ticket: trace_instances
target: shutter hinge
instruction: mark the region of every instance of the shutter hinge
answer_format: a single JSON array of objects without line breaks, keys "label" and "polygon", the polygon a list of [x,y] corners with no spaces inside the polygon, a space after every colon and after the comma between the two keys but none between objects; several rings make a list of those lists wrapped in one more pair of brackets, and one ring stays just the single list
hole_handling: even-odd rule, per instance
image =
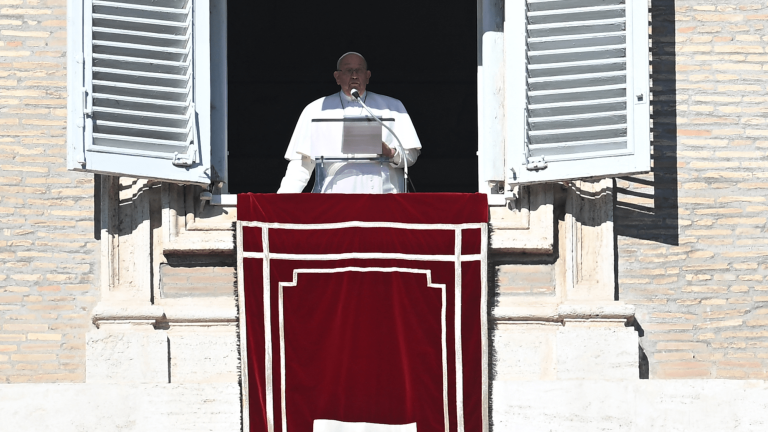
[{"label": "shutter hinge", "polygon": [[201,215],[203,211],[206,204],[206,203],[210,203],[213,197],[212,193],[207,191],[203,191],[200,195],[200,204],[199,209],[198,216]]},{"label": "shutter hinge", "polygon": [[89,92],[87,88],[83,87],[82,89],[83,101],[84,105],[83,108],[83,112],[85,116],[93,116],[93,100],[91,92]]},{"label": "shutter hinge", "polygon": [[529,171],[533,171],[546,169],[548,165],[543,156],[538,157],[533,157],[529,158],[526,167]]},{"label": "shutter hinge", "polygon": [[199,140],[197,126],[198,128],[197,117],[195,109],[195,104],[191,102],[190,108],[192,119],[192,140],[189,145],[186,153],[183,154],[175,153],[172,161],[173,166],[184,167],[188,167],[193,165],[197,160],[197,149]]},{"label": "shutter hinge", "polygon": [[[85,86],[81,88],[81,93],[83,105],[83,109],[82,116],[78,116],[75,121],[76,126],[81,129],[85,129],[86,119],[93,116],[93,111],[92,107],[93,103],[92,95]],[[85,151],[85,143],[83,142],[77,152],[76,161],[80,166],[80,168],[86,168]],[[78,56],[78,63],[82,63],[82,56]]]},{"label": "shutter hinge", "polygon": [[178,152],[174,153],[172,164],[175,166],[183,167],[187,167],[191,166],[195,163],[197,150],[194,145],[195,144],[190,144],[187,153],[179,154]]}]

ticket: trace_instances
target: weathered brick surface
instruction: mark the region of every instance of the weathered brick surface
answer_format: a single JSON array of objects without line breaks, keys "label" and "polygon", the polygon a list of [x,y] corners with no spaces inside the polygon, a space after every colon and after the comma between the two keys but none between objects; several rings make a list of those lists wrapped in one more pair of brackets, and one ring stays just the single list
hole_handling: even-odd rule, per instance
[{"label": "weathered brick surface", "polygon": [[527,265],[519,265],[510,264],[496,266],[496,283],[498,287],[498,292],[501,297],[520,295],[547,295],[552,296],[555,292],[555,284],[554,265],[539,264]]},{"label": "weathered brick surface", "polygon": [[637,305],[637,318],[642,330],[641,344],[650,362],[650,378],[768,378],[768,181],[768,29],[768,3],[745,0],[720,4],[683,0],[675,2],[653,1],[652,10],[654,173],[618,180],[616,227],[618,238],[620,299]]},{"label": "weathered brick surface", "polygon": [[98,296],[96,282],[99,243],[94,238],[93,213],[93,176],[67,172],[65,163],[66,81],[66,0],[0,0],[0,229],[0,378],[0,382],[83,382],[85,367],[85,333],[90,326],[89,311]]},{"label": "weathered brick surface", "polygon": [[191,265],[183,266],[161,265],[160,291],[163,298],[190,297],[231,296],[236,288],[236,269],[232,266],[207,266]]}]

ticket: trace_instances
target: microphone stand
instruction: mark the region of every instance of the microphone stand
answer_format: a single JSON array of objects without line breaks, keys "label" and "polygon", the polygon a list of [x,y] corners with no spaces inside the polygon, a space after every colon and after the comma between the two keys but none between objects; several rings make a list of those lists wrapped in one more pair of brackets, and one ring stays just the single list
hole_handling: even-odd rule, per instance
[{"label": "microphone stand", "polygon": [[393,130],[382,122],[367,106],[360,97],[359,91],[356,89],[352,89],[350,93],[365,109],[371,116],[392,134],[395,138],[400,149],[395,148],[400,151],[401,157],[401,161],[404,166],[404,193],[408,193],[408,162],[404,148],[398,137]]}]

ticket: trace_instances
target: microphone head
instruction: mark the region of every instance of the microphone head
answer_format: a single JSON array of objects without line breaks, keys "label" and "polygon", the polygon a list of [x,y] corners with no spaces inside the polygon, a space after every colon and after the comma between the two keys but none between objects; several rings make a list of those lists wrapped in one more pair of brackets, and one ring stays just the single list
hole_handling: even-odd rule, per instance
[{"label": "microphone head", "polygon": [[360,97],[360,95],[358,89],[353,88],[350,92],[351,96],[352,96],[357,99],[361,98]]}]

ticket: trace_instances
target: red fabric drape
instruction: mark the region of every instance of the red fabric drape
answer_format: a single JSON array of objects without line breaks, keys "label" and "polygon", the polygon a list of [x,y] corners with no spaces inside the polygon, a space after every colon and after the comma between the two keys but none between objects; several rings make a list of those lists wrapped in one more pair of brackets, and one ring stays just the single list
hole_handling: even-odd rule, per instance
[{"label": "red fabric drape", "polygon": [[[283,414],[290,432],[311,432],[314,419],[393,424],[417,423],[419,432],[444,431],[446,411],[450,431],[457,431],[460,414],[466,431],[483,431],[482,314],[482,232],[487,221],[487,202],[483,194],[319,195],[242,194],[238,196],[238,219],[262,226],[243,226],[241,241],[245,257],[242,262],[246,311],[251,431],[267,431],[270,409],[274,431],[283,431]],[[311,225],[353,222],[382,222],[370,227],[341,226],[329,229]],[[408,229],[391,223],[418,224],[421,229]],[[309,229],[263,223],[298,224]],[[457,399],[457,378],[464,390]],[[462,362],[457,368],[457,342]],[[456,295],[460,295],[460,310],[456,310]],[[454,332],[458,321],[461,334]],[[272,380],[270,393],[266,377]],[[456,262],[456,253],[465,258]]]},{"label": "red fabric drape", "polygon": [[431,224],[442,223],[455,224],[488,221],[487,198],[484,194],[470,194],[448,193],[441,194],[414,193],[410,194],[387,194],[383,195],[359,194],[238,194],[238,220],[245,221],[306,223],[327,223],[349,221],[373,221],[423,223]]}]

